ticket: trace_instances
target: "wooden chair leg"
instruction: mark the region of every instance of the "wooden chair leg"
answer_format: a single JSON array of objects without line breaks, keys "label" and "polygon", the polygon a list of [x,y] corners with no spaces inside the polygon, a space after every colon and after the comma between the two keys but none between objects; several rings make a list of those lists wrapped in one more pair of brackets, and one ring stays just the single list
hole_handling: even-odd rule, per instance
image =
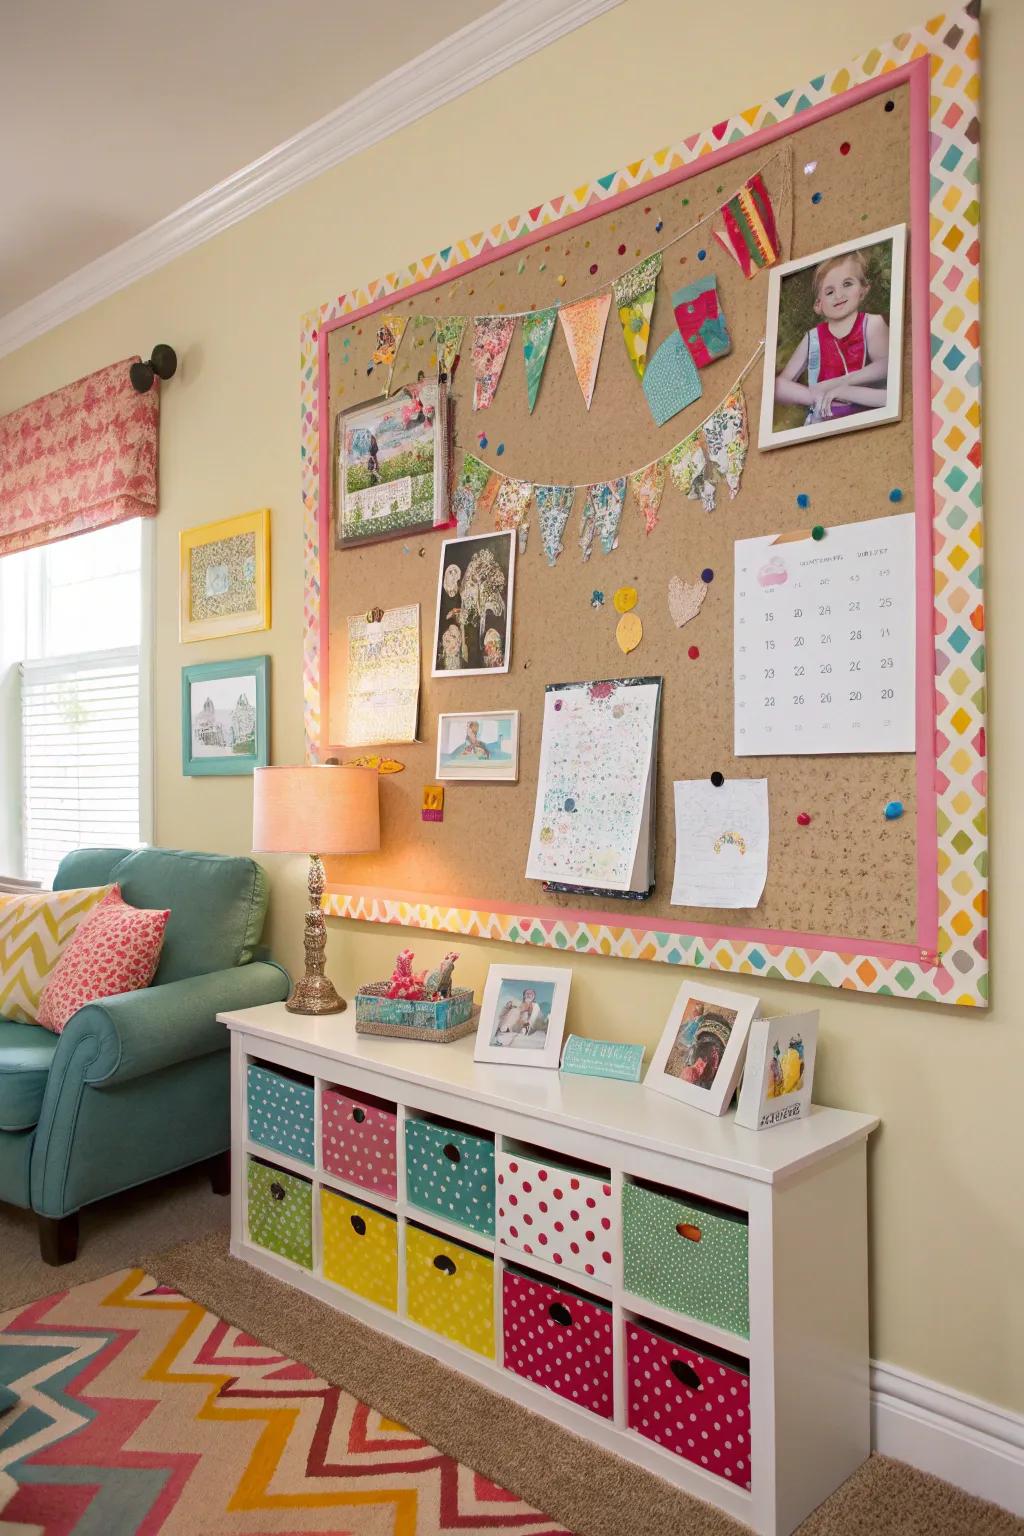
[{"label": "wooden chair leg", "polygon": [[231,1190],[231,1152],[227,1150],[209,1161],[209,1173],[212,1190],[214,1194],[225,1196],[229,1195]]},{"label": "wooden chair leg", "polygon": [[41,1258],[47,1265],[60,1266],[74,1261],[77,1257],[79,1237],[79,1213],[75,1212],[60,1218],[52,1218],[37,1214],[37,1220]]}]

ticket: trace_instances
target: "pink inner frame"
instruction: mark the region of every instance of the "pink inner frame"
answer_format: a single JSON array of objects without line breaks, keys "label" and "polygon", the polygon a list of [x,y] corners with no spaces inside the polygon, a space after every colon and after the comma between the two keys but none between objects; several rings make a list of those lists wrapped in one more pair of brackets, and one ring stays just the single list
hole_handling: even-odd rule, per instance
[{"label": "pink inner frame", "polygon": [[[929,58],[923,57],[851,88],[798,114],[691,162],[462,262],[323,324],[318,331],[318,525],[320,588],[320,691],[325,700],[330,680],[330,610],[331,496],[322,492],[330,485],[331,426],[328,345],[331,332],[449,282],[456,277],[705,172],[905,83],[910,90],[910,308],[912,324],[912,398],[915,507],[917,540],[916,587],[917,672],[916,709],[917,853],[917,944],[909,944],[772,929],[738,928],[659,917],[646,920],[631,911],[605,912],[445,896],[435,898],[441,905],[525,916],[552,925],[568,921],[628,930],[680,933],[711,941],[761,942],[769,947],[791,946],[937,965],[938,903],[933,616],[933,516],[929,267]],[[345,884],[351,894],[430,903],[428,894]],[[335,749],[328,743],[329,708],[321,707],[321,758]]]}]

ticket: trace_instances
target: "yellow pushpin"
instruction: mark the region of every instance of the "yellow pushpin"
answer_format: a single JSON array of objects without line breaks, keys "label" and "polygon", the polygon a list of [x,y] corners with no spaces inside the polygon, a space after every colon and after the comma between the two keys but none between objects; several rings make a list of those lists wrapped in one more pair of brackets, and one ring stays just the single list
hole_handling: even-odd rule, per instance
[{"label": "yellow pushpin", "polygon": [[624,614],[635,608],[638,598],[637,590],[632,587],[625,586],[619,588],[614,595],[613,602],[615,608],[620,614]]}]

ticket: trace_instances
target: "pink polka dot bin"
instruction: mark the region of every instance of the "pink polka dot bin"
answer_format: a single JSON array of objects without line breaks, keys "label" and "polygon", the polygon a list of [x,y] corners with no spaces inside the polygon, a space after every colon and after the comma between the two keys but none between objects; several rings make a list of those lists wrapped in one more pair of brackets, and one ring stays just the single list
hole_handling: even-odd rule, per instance
[{"label": "pink polka dot bin", "polygon": [[322,1164],[327,1172],[390,1198],[397,1197],[396,1132],[397,1119],[395,1109],[375,1099],[339,1089],[324,1089],[322,1096]]},{"label": "pink polka dot bin", "polygon": [[628,1399],[627,1420],[630,1428],[665,1448],[726,1480],[749,1490],[751,1484],[749,1425],[749,1379],[734,1367],[655,1334],[634,1322],[626,1326]]},{"label": "pink polka dot bin", "polygon": [[503,1312],[504,1362],[507,1369],[606,1419],[613,1417],[612,1322],[611,1309],[507,1268],[503,1275]]},{"label": "pink polka dot bin", "polygon": [[608,1178],[508,1153],[497,1154],[497,1230],[499,1246],[530,1256],[537,1256],[566,1269],[608,1282],[612,1281],[612,1259],[619,1225]]}]

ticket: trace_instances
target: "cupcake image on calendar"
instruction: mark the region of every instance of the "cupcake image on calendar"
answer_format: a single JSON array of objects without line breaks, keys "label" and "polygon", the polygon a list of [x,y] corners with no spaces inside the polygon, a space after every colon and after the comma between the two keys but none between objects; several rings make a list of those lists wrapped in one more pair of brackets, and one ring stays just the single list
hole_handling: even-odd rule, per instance
[{"label": "cupcake image on calendar", "polygon": [[788,579],[788,569],[781,555],[776,554],[764,563],[757,572],[757,582],[764,588],[784,584]]}]

